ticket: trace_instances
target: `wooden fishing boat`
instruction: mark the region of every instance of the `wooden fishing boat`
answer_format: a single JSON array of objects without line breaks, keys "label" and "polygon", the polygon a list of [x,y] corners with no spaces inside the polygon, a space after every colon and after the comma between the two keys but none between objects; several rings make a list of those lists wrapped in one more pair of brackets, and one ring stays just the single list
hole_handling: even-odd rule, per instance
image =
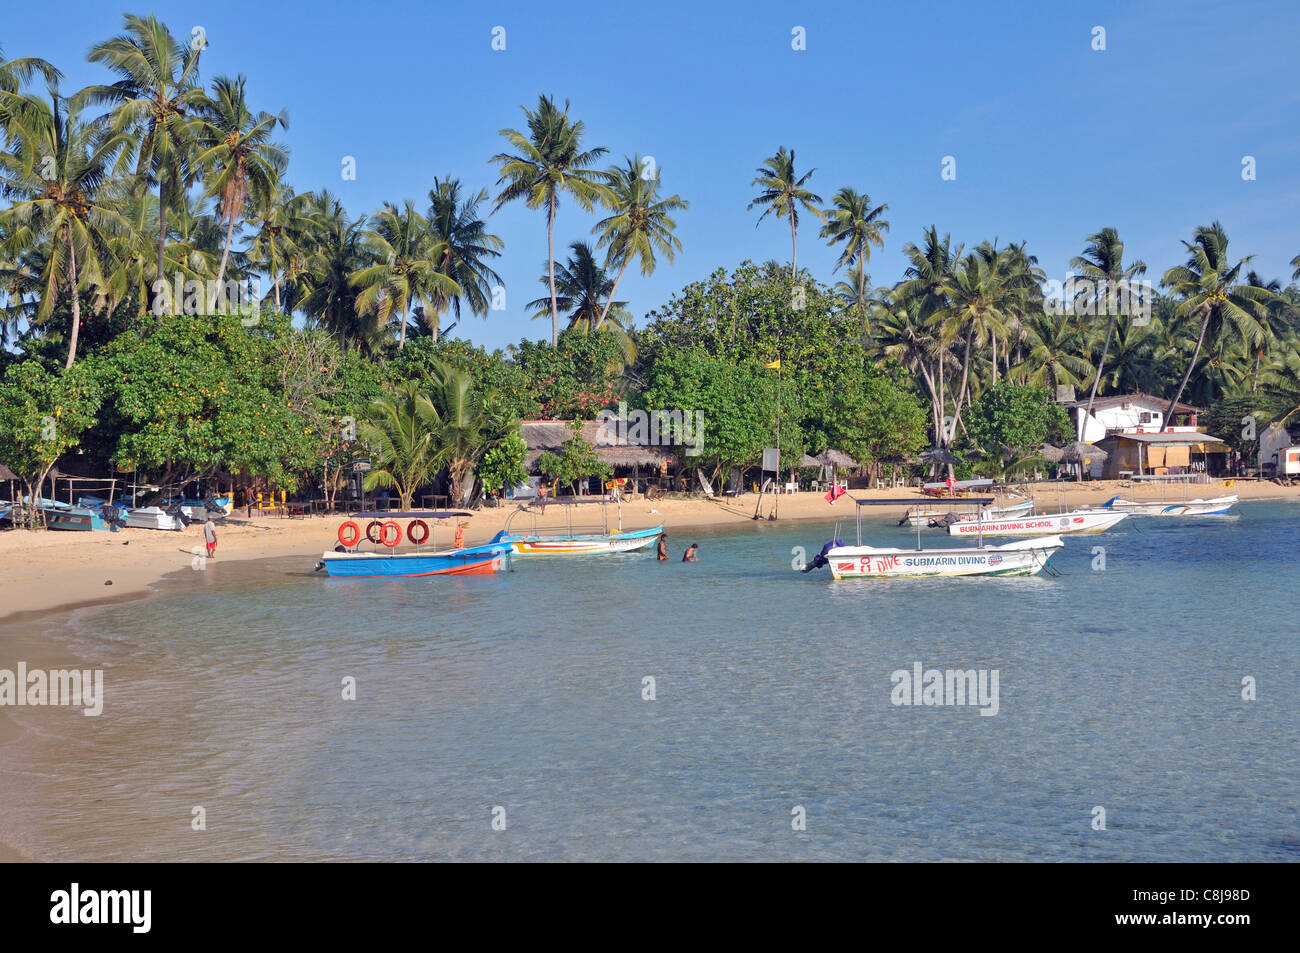
[{"label": "wooden fishing boat", "polygon": [[[316,570],[324,569],[329,577],[416,577],[450,575],[484,575],[498,572],[507,566],[511,550],[509,544],[493,541],[485,545],[437,550],[436,529],[440,521],[471,516],[469,512],[432,510],[388,513],[354,513],[339,529],[339,545],[334,551],[323,554]],[[403,529],[398,520],[409,520],[405,532],[406,539],[417,547],[415,551],[399,553],[391,551],[403,540]],[[360,544],[364,538],[377,548],[371,552],[348,548]],[[369,518],[364,537],[357,519]]]},{"label": "wooden fishing boat", "polygon": [[830,568],[834,579],[873,578],[896,576],[918,577],[935,576],[1033,576],[1044,570],[1055,552],[1063,547],[1063,541],[1055,536],[1039,540],[1024,540],[986,547],[981,536],[975,546],[951,547],[922,547],[919,525],[917,529],[917,546],[913,549],[868,546],[862,543],[862,508],[868,506],[907,505],[911,500],[878,500],[856,500],[855,516],[857,531],[857,545],[846,545],[837,538],[826,544],[804,571],[808,572],[824,566]]},{"label": "wooden fishing boat", "polygon": [[[491,542],[508,544],[516,556],[584,556],[632,552],[653,546],[663,532],[663,524],[654,527],[623,531],[620,514],[616,531],[609,530],[608,507],[610,500],[603,498],[586,499],[538,499],[521,506],[508,517],[503,529]],[[538,517],[556,506],[562,507],[566,517],[565,532],[546,532],[539,528]],[[601,519],[599,526],[574,526],[574,512],[583,506],[600,505]],[[521,528],[514,525],[523,513],[526,525]]]}]

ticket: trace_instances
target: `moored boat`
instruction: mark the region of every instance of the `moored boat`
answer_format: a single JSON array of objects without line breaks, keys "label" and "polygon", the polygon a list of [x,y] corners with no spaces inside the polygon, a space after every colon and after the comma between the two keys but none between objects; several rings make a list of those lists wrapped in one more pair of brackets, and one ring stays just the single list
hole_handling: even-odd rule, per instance
[{"label": "moored boat", "polygon": [[1004,519],[957,522],[948,527],[948,535],[964,537],[993,536],[1044,536],[1099,533],[1110,529],[1127,517],[1128,513],[1103,510],[1075,510],[1051,514],[1044,514]]},{"label": "moored boat", "polygon": [[1220,515],[1226,514],[1231,507],[1239,501],[1236,495],[1206,499],[1195,499],[1179,502],[1129,500],[1116,496],[1100,505],[1098,509],[1105,509],[1137,516],[1187,516]]},{"label": "moored boat", "polygon": [[[507,566],[511,550],[509,544],[493,541],[485,545],[437,550],[435,536],[439,521],[472,516],[466,511],[414,511],[381,514],[387,519],[376,519],[373,513],[356,513],[339,527],[339,545],[334,551],[323,553],[317,569],[324,569],[330,577],[419,577],[445,575],[485,575],[500,571]],[[408,519],[405,538],[417,547],[416,551],[400,553],[391,551],[403,541],[403,529],[398,519]],[[360,543],[364,538],[377,547],[375,551],[362,551],[348,548]],[[356,519],[371,517],[364,534]]]},{"label": "moored boat", "polygon": [[[589,499],[540,499],[521,506],[508,517],[504,528],[491,541],[509,545],[516,556],[583,556],[632,552],[653,546],[663,532],[663,524],[643,529],[624,531],[620,527],[610,532],[607,508],[609,501],[603,498]],[[599,532],[583,532],[574,530],[573,514],[576,507],[597,503],[601,507],[602,521]],[[537,516],[549,507],[563,506],[566,517],[566,533],[546,532],[539,530]],[[531,516],[531,527],[524,529],[516,528],[514,522],[522,513]]]},{"label": "moored boat", "polygon": [[1058,535],[1038,540],[1023,540],[997,545],[984,545],[981,537],[976,546],[948,547],[922,547],[919,527],[915,549],[867,546],[862,543],[862,507],[867,506],[883,506],[907,504],[908,500],[856,500],[857,544],[849,546],[838,539],[830,541],[802,571],[808,572],[824,566],[829,567],[835,579],[870,578],[897,576],[917,577],[940,576],[1033,576],[1047,568],[1051,558],[1064,544]]}]

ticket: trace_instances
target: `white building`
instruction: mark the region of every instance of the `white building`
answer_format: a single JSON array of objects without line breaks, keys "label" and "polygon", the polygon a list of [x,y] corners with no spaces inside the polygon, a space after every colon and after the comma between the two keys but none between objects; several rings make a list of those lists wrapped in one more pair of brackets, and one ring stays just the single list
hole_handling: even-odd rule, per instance
[{"label": "white building", "polygon": [[[1073,412],[1077,439],[1089,443],[1094,443],[1115,432],[1136,433],[1156,433],[1163,429],[1164,416],[1169,404],[1168,400],[1139,393],[1095,398],[1091,415],[1087,413],[1088,400],[1084,399],[1066,403],[1066,407]],[[1196,416],[1201,409],[1178,402],[1174,408],[1172,424],[1177,424],[1178,418],[1188,417],[1184,425],[1171,425],[1169,431],[1196,431]]]}]

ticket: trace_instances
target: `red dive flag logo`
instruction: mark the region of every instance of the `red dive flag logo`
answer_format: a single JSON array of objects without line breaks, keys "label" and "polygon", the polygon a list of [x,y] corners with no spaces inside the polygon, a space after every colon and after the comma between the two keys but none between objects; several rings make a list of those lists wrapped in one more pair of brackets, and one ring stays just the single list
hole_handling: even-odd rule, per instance
[{"label": "red dive flag logo", "polygon": [[841,496],[846,493],[845,488],[834,481],[830,490],[824,496],[828,503],[832,504]]}]

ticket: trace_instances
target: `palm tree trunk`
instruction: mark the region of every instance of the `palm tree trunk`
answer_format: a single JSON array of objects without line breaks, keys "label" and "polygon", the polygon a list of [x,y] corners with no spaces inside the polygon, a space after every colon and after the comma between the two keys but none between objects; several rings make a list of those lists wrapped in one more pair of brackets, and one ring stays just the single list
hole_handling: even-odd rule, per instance
[{"label": "palm tree trunk", "polygon": [[224,246],[216,278],[217,287],[220,287],[228,259],[233,236],[234,215],[231,215],[228,222]]},{"label": "palm tree trunk", "polygon": [[793,212],[792,209],[791,220],[792,244],[792,280],[795,280],[797,276],[797,247],[796,230]]},{"label": "palm tree trunk", "polygon": [[553,197],[549,204],[548,213],[548,248],[549,282],[551,304],[552,326],[552,346],[558,346],[558,307],[555,283],[554,266],[555,262],[554,255],[553,233],[555,216],[555,201]]},{"label": "palm tree trunk", "polygon": [[1165,432],[1168,428],[1173,417],[1174,408],[1180,400],[1200,353],[1211,315],[1209,308],[1207,307],[1196,346],[1175,396],[1171,401],[1166,411],[1161,432]]},{"label": "palm tree trunk", "polygon": [[[1091,414],[1095,397],[1105,364],[1115,322],[1115,316],[1111,315],[1108,325],[1107,335],[1104,343],[1102,355],[1097,368],[1093,385],[1091,389],[1088,404],[1085,412],[1084,423],[1085,429],[1088,418]],[[1082,441],[1082,433],[1078,437]]]},{"label": "palm tree trunk", "polygon": [[597,330],[602,326],[611,307],[619,285],[630,260],[630,256],[625,258],[611,290],[609,297],[597,320],[595,327]]},{"label": "palm tree trunk", "polygon": [[406,312],[405,306],[401,311],[401,325],[399,339],[399,350],[404,348],[407,327]]},{"label": "palm tree trunk", "polygon": [[157,280],[161,281],[165,280],[165,252],[166,230],[166,195],[165,180],[160,179],[159,188],[159,234],[157,250]]},{"label": "palm tree trunk", "polygon": [[67,234],[69,257],[67,269],[71,300],[72,320],[68,354],[64,370],[71,368],[75,358],[79,335],[80,315],[75,249],[72,233],[69,227]]},{"label": "palm tree trunk", "polygon": [[998,382],[997,342],[996,332],[991,334],[992,355],[993,385],[996,386]]},{"label": "palm tree trunk", "polygon": [[968,389],[968,375],[970,359],[971,340],[973,328],[969,328],[966,338],[963,362],[962,381],[958,396],[955,403],[953,432],[954,436],[957,424],[961,419],[962,405]]}]

